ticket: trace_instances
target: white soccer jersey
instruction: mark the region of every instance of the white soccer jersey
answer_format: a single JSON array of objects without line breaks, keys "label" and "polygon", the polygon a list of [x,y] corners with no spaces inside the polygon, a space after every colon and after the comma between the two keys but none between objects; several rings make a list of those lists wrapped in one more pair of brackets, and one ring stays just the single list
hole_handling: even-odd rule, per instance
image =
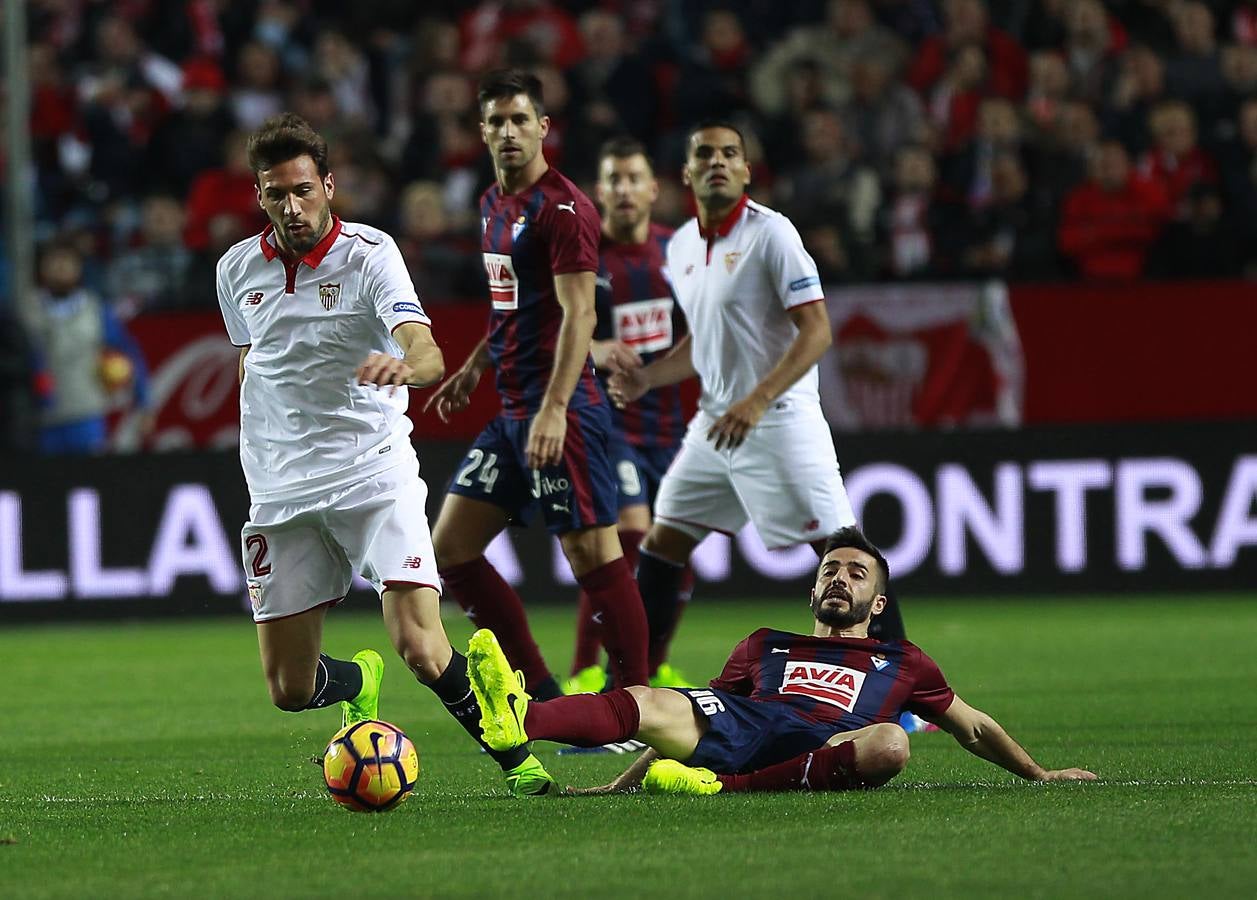
[{"label": "white soccer jersey", "polygon": [[294,266],[278,255],[272,228],[233,246],[218,260],[217,293],[229,337],[235,346],[249,346],[240,398],[242,465],[253,503],[303,498],[361,480],[416,457],[409,441],[408,392],[355,383],[355,369],[373,352],[403,355],[391,332],[408,321],[430,325],[394,240],[381,230],[334,219],[330,233]]},{"label": "white soccer jersey", "polygon": [[[668,272],[691,331],[691,358],[703,384],[699,408],[718,418],[734,403],[748,395],[778,363],[799,332],[786,311],[803,304],[823,300],[818,270],[788,218],[744,196],[726,220],[711,233],[704,233],[693,218],[676,231],[667,247]],[[787,415],[792,407],[819,407],[817,368],[813,367],[769,407],[763,422]]]}]

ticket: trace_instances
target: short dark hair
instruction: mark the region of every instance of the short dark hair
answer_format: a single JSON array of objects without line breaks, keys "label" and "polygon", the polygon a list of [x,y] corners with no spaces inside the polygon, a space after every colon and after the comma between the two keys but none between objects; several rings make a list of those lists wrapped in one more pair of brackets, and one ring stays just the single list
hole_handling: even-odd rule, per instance
[{"label": "short dark hair", "polygon": [[880,551],[862,532],[856,525],[841,527],[827,538],[822,554],[822,558],[837,548],[852,548],[865,553],[874,559],[878,565],[879,571],[878,583],[875,588],[877,594],[886,594],[890,576],[888,563]]},{"label": "short dark hair", "polygon": [[718,117],[711,117],[699,120],[690,126],[686,133],[686,140],[687,148],[689,142],[698,131],[714,128],[721,128],[730,130],[737,134],[744,156],[746,152],[746,140],[742,129],[730,119]]},{"label": "short dark hair", "polygon": [[270,117],[250,136],[247,146],[249,166],[255,174],[304,155],[311,156],[321,177],[326,177],[329,172],[327,143],[303,117],[290,112]]},{"label": "short dark hair", "polygon": [[605,141],[600,148],[598,155],[599,167],[606,158],[625,159],[638,155],[642,155],[653,173],[655,168],[653,160],[642,142],[630,136],[618,136]]},{"label": "short dark hair", "polygon": [[520,68],[493,70],[482,77],[479,83],[477,98],[482,118],[485,105],[491,100],[506,99],[525,93],[532,103],[537,119],[543,118],[544,112],[544,104],[541,80],[535,75]]}]

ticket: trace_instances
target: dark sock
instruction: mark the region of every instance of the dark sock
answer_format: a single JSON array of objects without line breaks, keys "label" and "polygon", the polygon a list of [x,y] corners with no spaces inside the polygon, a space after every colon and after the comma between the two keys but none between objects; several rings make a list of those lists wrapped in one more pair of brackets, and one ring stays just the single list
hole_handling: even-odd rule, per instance
[{"label": "dark sock", "polygon": [[563,696],[562,690],[553,676],[547,676],[546,678],[532,685],[528,686],[528,690],[534,700],[541,702],[548,701]]},{"label": "dark sock", "polygon": [[355,662],[335,659],[321,652],[316,668],[314,688],[311,698],[303,709],[314,709],[323,708],[337,702],[354,699],[361,692],[363,679],[361,667]]},{"label": "dark sock", "polygon": [[677,620],[683,574],[686,568],[642,549],[640,553],[637,575],[638,584],[646,614],[648,630],[648,663],[650,673],[654,673],[666,657],[667,648]]},{"label": "dark sock", "polygon": [[530,704],[525,719],[524,726],[531,740],[552,740],[585,747],[594,747],[609,743],[629,740],[635,736],[640,723],[640,712],[634,697],[626,690],[619,689],[600,694],[580,694],[558,698],[548,702]]},{"label": "dark sock", "polygon": [[523,762],[531,752],[526,746],[504,752],[496,751],[488,747],[484,742],[480,724],[481,711],[470,684],[467,672],[467,659],[455,649],[450,661],[446,668],[436,680],[426,685],[433,691],[464,730],[485,749],[504,771],[511,769]]},{"label": "dark sock", "polygon": [[439,571],[446,588],[477,626],[491,629],[497,638],[511,666],[524,672],[527,687],[532,693],[533,687],[551,676],[537,645],[531,634],[522,602],[518,595],[483,556]]},{"label": "dark sock", "polygon": [[826,746],[772,766],[742,775],[718,775],[724,791],[733,792],[808,790],[815,791],[836,791],[856,789],[865,786],[855,767],[855,749],[853,741],[847,740],[835,746]]},{"label": "dark sock", "polygon": [[577,629],[574,655],[570,674],[574,675],[586,668],[597,664],[601,648],[601,627],[594,617],[594,612],[587,593],[583,590],[579,593],[577,616]]},{"label": "dark sock", "polygon": [[603,642],[607,650],[618,687],[646,684],[648,679],[647,664],[647,621],[637,586],[625,561],[620,557],[578,577],[579,584],[588,593],[593,610],[600,614],[603,625]]},{"label": "dark sock", "polygon": [[893,640],[901,640],[906,638],[906,632],[898,600],[892,589],[888,589],[886,593],[887,601],[886,605],[881,613],[871,619],[868,630],[868,635],[873,638],[886,641]]}]

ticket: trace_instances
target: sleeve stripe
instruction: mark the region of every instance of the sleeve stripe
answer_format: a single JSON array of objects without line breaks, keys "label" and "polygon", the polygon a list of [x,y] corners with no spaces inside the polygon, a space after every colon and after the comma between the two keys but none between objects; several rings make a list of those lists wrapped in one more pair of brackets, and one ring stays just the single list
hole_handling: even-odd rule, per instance
[{"label": "sleeve stripe", "polygon": [[788,310],[797,308],[819,302],[823,302],[825,299],[823,295],[816,297],[789,304],[785,308]]},{"label": "sleeve stripe", "polygon": [[412,319],[400,322],[390,328],[390,334],[393,334],[399,328],[407,324],[420,324],[431,328],[431,321],[429,320]]}]

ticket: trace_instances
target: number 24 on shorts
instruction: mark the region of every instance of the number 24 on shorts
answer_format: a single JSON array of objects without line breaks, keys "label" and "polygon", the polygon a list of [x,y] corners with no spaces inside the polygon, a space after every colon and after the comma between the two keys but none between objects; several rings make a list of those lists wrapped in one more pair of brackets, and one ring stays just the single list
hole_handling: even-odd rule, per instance
[{"label": "number 24 on shorts", "polygon": [[479,448],[474,448],[469,452],[467,462],[459,472],[455,482],[462,487],[472,487],[474,483],[472,477],[475,473],[475,480],[482,485],[483,492],[487,494],[491,492],[500,473],[496,465],[498,457],[496,453],[486,453]]}]

